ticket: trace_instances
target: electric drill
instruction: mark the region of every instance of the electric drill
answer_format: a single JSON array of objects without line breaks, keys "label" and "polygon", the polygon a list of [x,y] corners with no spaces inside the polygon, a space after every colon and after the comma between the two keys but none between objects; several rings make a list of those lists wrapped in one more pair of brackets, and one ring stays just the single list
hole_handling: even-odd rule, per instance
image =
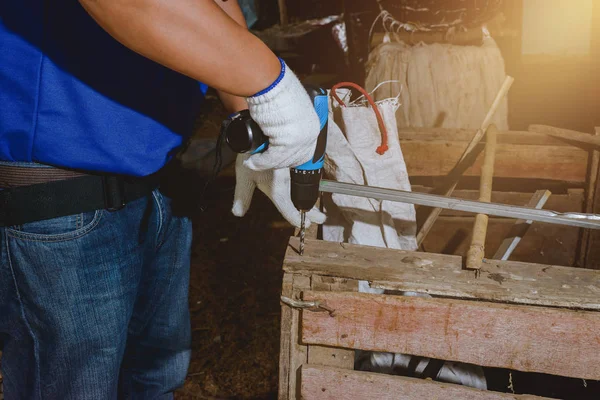
[{"label": "electric drill", "polygon": [[[300,250],[302,256],[304,249],[305,225],[306,213],[314,207],[318,199],[319,193],[319,187],[322,175],[327,141],[328,104],[327,94],[322,88],[304,85],[312,101],[320,121],[320,131],[313,157],[308,162],[290,169],[291,179],[291,199],[293,204],[301,213]],[[255,121],[251,118],[248,110],[244,110],[235,114],[224,124],[223,129],[224,138],[228,145],[234,152],[254,154],[265,151],[268,147],[268,139]]]}]

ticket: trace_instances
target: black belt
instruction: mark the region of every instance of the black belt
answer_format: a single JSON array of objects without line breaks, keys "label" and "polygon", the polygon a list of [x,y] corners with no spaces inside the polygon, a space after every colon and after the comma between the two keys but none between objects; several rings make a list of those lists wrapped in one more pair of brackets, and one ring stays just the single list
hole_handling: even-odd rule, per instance
[{"label": "black belt", "polygon": [[113,211],[121,209],[128,203],[148,195],[158,187],[158,177],[154,176],[145,178],[129,178],[114,176],[85,175],[80,177],[25,186],[16,187],[0,190],[0,227],[19,225],[31,222],[104,209]]}]

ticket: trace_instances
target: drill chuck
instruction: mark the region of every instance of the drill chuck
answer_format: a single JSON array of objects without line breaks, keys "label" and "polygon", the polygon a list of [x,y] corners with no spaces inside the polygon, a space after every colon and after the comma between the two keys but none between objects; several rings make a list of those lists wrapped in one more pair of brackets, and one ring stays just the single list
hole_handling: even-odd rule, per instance
[{"label": "drill chuck", "polygon": [[319,186],[322,175],[322,169],[314,170],[300,170],[293,168],[291,171],[291,198],[294,205],[299,211],[310,211],[317,201],[319,196]]}]

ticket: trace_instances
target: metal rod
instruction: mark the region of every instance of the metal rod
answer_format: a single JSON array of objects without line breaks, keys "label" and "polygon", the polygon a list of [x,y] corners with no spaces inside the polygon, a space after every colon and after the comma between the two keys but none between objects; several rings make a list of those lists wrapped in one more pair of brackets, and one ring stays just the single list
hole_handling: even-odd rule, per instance
[{"label": "metal rod", "polygon": [[480,213],[495,216],[543,222],[560,225],[571,226],[593,229],[600,229],[600,215],[579,213],[561,213],[553,211],[493,203],[486,203],[475,201],[422,193],[380,188],[326,180],[321,180],[320,191],[331,193],[413,204],[431,207],[456,210],[473,213]]},{"label": "metal rod", "polygon": [[[505,238],[493,257],[491,258],[498,260],[508,260],[511,255],[518,245],[521,240],[527,232],[533,221],[529,220],[522,220],[516,220],[515,224],[508,237]],[[547,190],[537,190],[527,205],[527,207],[542,209],[551,195],[552,193]]]},{"label": "metal rod", "polygon": [[300,241],[299,254],[302,256],[304,254],[305,242],[306,220],[306,213],[305,211],[301,211],[301,220],[300,237]]}]

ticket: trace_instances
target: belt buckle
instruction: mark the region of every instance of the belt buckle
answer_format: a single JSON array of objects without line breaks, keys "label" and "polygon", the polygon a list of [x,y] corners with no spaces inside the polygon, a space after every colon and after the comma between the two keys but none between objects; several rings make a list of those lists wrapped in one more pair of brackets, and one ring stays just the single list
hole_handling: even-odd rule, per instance
[{"label": "belt buckle", "polygon": [[124,184],[124,180],[116,176],[103,176],[103,184],[104,194],[105,208],[109,211],[116,211],[120,210],[125,207]]}]

